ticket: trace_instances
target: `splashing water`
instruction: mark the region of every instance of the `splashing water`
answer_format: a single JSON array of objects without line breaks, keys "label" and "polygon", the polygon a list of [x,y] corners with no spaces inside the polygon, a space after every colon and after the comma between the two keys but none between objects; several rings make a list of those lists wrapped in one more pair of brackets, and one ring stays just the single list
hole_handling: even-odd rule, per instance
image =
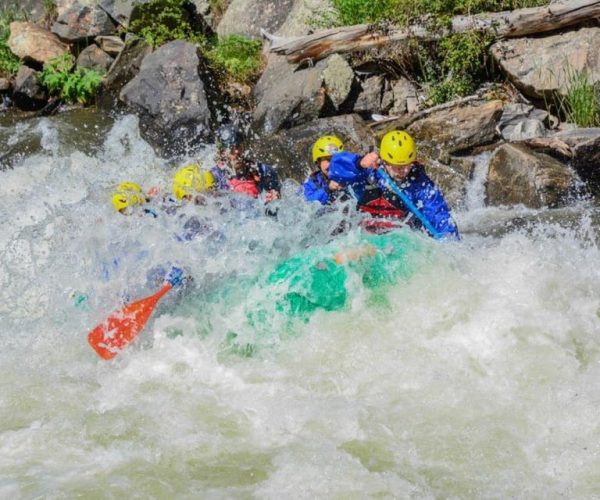
[{"label": "splashing water", "polygon": [[[298,498],[431,497],[480,498],[599,497],[600,429],[596,419],[600,406],[600,255],[596,242],[596,210],[582,205],[562,212],[486,208],[473,202],[471,211],[455,214],[466,235],[461,243],[441,244],[417,235],[407,236],[406,270],[393,276],[392,284],[367,286],[374,272],[360,262],[343,266],[346,299],[329,310],[318,308],[290,322],[274,303],[290,289],[290,281],[270,279],[281,264],[299,255],[310,256],[306,274],[344,248],[356,248],[366,241],[357,229],[330,241],[343,215],[335,211],[318,216],[318,207],[306,205],[297,195],[297,184],[286,183],[277,218],[265,217],[258,201],[215,199],[203,207],[186,207],[183,217],[120,217],[109,204],[110,188],[125,179],[168,190],[172,171],[140,138],[135,118],[126,116],[98,136],[98,148],[67,148],[64,133],[49,119],[27,129],[42,136],[43,147],[0,174],[0,305],[3,376],[0,380],[0,497],[7,498],[99,496],[130,497]],[[148,279],[149,270],[176,262],[194,278],[184,297],[167,300],[138,340],[110,363],[100,361],[86,343],[86,333],[128,298],[139,298],[154,290]],[[198,216],[207,231],[192,241],[177,241],[187,214]],[[520,227],[505,227],[514,216],[530,221]],[[249,318],[268,340],[258,343]],[[207,148],[201,159],[209,166],[213,150]],[[260,308],[271,311],[261,324]]]}]

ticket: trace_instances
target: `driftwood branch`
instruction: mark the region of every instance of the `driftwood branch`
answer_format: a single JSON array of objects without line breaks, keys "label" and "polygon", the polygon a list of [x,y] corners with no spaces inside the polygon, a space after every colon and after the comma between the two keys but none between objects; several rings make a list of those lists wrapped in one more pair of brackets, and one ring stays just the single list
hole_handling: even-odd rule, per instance
[{"label": "driftwood branch", "polygon": [[332,54],[357,51],[380,47],[395,43],[401,43],[413,38],[424,40],[433,40],[449,34],[470,31],[492,30],[498,39],[518,37],[561,29],[580,24],[591,19],[600,18],[600,0],[563,0],[547,6],[494,13],[479,14],[472,16],[457,16],[452,19],[450,28],[443,32],[430,32],[425,25],[414,25],[404,29],[378,30],[368,25],[364,24],[321,31],[304,37],[288,38],[275,37],[263,31],[263,36],[271,41],[270,51],[287,57],[288,62],[293,63],[318,60]]}]

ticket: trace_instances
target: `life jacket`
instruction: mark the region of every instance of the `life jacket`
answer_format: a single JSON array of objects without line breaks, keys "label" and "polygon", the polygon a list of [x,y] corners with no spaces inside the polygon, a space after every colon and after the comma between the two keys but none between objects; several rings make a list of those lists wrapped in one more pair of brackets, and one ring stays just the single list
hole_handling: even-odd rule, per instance
[{"label": "life jacket", "polygon": [[404,219],[406,214],[402,201],[393,193],[383,190],[375,184],[366,188],[360,201],[358,206],[359,210],[370,214],[374,217],[383,218]]},{"label": "life jacket", "polygon": [[258,183],[253,179],[242,179],[234,178],[229,180],[232,191],[238,193],[243,193],[252,197],[258,198],[259,194]]}]

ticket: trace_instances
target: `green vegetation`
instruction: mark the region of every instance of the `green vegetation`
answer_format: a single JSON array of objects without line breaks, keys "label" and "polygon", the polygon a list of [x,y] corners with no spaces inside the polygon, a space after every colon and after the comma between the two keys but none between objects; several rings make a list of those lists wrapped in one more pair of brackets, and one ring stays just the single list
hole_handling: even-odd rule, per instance
[{"label": "green vegetation", "polygon": [[8,76],[16,74],[21,65],[21,61],[17,56],[13,54],[7,44],[8,39],[10,35],[10,23],[14,21],[24,19],[23,15],[15,10],[3,8],[0,12],[0,76]]},{"label": "green vegetation", "polygon": [[59,95],[64,101],[71,102],[78,102],[82,104],[87,104],[93,99],[101,83],[101,75],[97,72],[93,70],[83,69],[79,68],[73,71],[74,63],[74,58],[69,53],[54,59],[44,65],[43,71],[40,76],[40,83],[46,87],[51,95]]},{"label": "green vegetation", "polygon": [[139,5],[135,8],[129,28],[130,32],[142,37],[153,47],[157,47],[174,40],[185,40],[202,45],[206,44],[206,38],[200,33],[196,33],[190,21],[189,12],[185,8],[186,0],[153,0],[146,4]]},{"label": "green vegetation", "polygon": [[[231,80],[243,83],[249,83],[259,74],[261,62],[260,53],[263,43],[242,36],[234,35],[218,39],[208,39],[200,32],[195,29],[189,14],[185,7],[187,0],[154,0],[136,8],[129,29],[133,33],[144,38],[148,43],[155,47],[159,46],[174,40],[184,40],[198,44],[213,69],[221,81]],[[211,7],[217,10],[226,8],[224,0],[211,0]]]},{"label": "green vegetation", "polygon": [[[416,76],[417,82],[428,90],[430,104],[434,105],[472,93],[483,80],[488,77],[487,52],[493,38],[490,33],[480,32],[465,32],[442,37],[436,41],[428,42],[416,41],[410,45],[408,52],[400,55],[402,72]],[[426,19],[427,27],[433,32],[448,27],[451,17],[455,15],[465,15],[547,5],[549,0],[332,0],[334,11],[320,13],[311,20],[312,25],[319,28],[367,23],[386,25],[388,23],[403,26],[421,19]]]},{"label": "green vegetation", "polygon": [[217,74],[221,75],[225,73],[226,77],[231,78],[243,83],[247,83],[253,80],[260,73],[261,63],[260,55],[262,47],[262,43],[257,40],[252,40],[242,36],[236,35],[232,35],[226,37],[220,38],[217,42],[207,53],[210,62]]},{"label": "green vegetation", "polygon": [[568,121],[582,127],[595,127],[600,126],[600,88],[596,85],[590,82],[588,70],[584,69],[580,71],[573,71],[569,70],[567,75],[567,86],[566,95],[557,97],[557,105],[559,113]]},{"label": "green vegetation", "polygon": [[344,25],[390,21],[403,25],[427,14],[438,17],[444,16],[476,14],[482,12],[495,12],[527,7],[533,7],[548,4],[549,0],[332,0],[333,5],[337,13],[335,20],[338,26]]}]

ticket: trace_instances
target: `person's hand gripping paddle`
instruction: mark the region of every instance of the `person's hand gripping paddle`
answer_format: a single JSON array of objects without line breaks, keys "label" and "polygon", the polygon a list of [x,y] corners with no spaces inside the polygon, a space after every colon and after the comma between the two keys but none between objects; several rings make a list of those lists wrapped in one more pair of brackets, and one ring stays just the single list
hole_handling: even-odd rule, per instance
[{"label": "person's hand gripping paddle", "polygon": [[163,287],[152,295],[126,305],[109,316],[106,320],[95,327],[88,335],[88,342],[100,357],[106,360],[112,359],[132,341],[142,331],[160,299],[174,287],[180,284],[184,277],[183,271],[177,267],[173,267],[165,279]]}]

